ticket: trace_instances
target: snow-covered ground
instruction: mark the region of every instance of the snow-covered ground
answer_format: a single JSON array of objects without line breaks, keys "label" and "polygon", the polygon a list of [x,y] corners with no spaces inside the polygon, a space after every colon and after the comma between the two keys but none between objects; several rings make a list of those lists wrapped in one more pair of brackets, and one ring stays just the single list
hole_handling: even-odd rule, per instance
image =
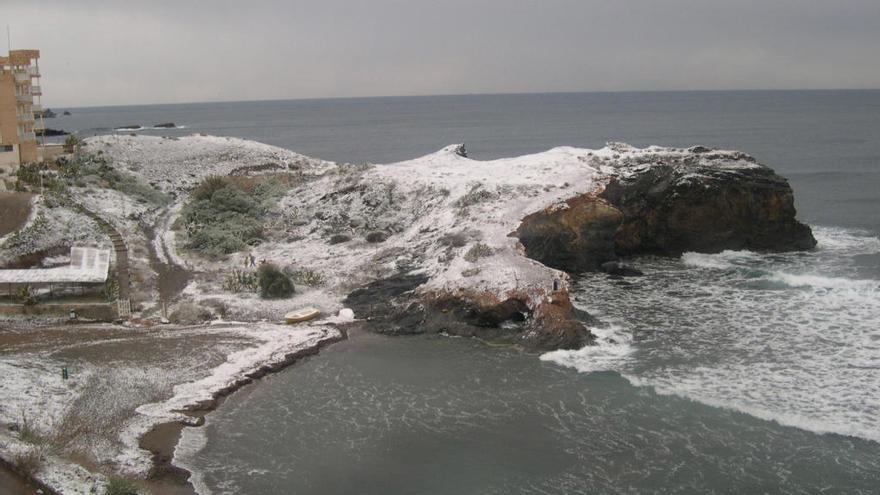
[{"label": "snow-covered ground", "polygon": [[[150,454],[138,448],[138,439],[156,424],[185,419],[181,411],[209,400],[219,391],[239,383],[250,373],[262,367],[284,362],[290,354],[319,345],[323,341],[340,338],[339,330],[332,326],[339,318],[330,318],[319,322],[292,326],[285,325],[220,323],[201,327],[138,330],[107,326],[83,329],[79,338],[75,335],[60,336],[56,328],[29,328],[0,330],[0,341],[9,342],[0,353],[0,372],[5,378],[0,384],[0,423],[22,427],[25,423],[42,438],[38,447],[43,452],[44,463],[37,477],[66,494],[87,494],[104,481],[103,473],[91,473],[69,460],[71,454],[86,454],[95,465],[112,466],[115,471],[134,476],[145,476],[151,465]],[[34,441],[4,427],[0,431],[0,455],[10,459],[20,452],[34,448]],[[61,369],[67,367],[70,379],[62,380]],[[60,331],[79,332],[74,328],[65,328]],[[77,437],[65,435],[75,429]]]}]

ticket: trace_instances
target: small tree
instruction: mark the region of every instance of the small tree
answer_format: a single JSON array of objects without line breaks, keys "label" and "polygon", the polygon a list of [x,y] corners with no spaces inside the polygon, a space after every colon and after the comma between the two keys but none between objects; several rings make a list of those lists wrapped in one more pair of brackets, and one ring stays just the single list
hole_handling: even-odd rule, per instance
[{"label": "small tree", "polygon": [[80,140],[73,134],[69,134],[66,138],[63,145],[63,149],[65,153],[73,153],[80,144]]},{"label": "small tree", "polygon": [[289,277],[285,274],[276,266],[270,263],[265,263],[260,266],[258,270],[260,293],[261,298],[283,298],[291,296],[294,292],[294,287]]}]

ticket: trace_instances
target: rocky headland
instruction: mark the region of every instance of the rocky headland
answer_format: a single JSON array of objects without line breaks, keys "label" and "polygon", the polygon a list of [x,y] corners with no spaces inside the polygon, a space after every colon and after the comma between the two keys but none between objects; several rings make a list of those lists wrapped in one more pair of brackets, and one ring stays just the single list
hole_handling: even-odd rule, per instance
[{"label": "rocky headland", "polygon": [[[131,263],[142,288],[134,288],[138,317],[155,318],[161,301],[168,313],[190,314],[188,321],[223,316],[240,320],[277,319],[289,308],[309,303],[330,314],[347,305],[371,330],[394,334],[440,332],[484,338],[534,349],[576,348],[590,343],[593,318],[572,305],[568,291],[571,274],[600,268],[616,276],[639,273],[619,260],[643,254],[676,256],[688,251],[715,252],[730,249],[783,251],[811,249],[816,243],[809,228],[796,220],[792,189],[786,180],[745,153],[705,148],[638,148],[615,142],[597,150],[562,147],[531,155],[487,161],[470,159],[463,145],[453,145],[418,159],[384,165],[331,163],[270,146],[238,139],[195,135],[179,138],[139,136],[89,138],[80,152],[81,169],[93,168],[103,181],[71,188],[79,202],[111,223],[133,245]],[[229,273],[249,258],[281,265],[299,286],[293,299],[262,300],[244,290],[230,290]],[[228,177],[238,189],[221,191],[227,210],[202,212],[197,208],[217,198],[204,187],[224,188],[217,178]],[[163,272],[180,274],[174,291],[161,291]],[[217,215],[237,218],[233,224],[212,223]]]}]

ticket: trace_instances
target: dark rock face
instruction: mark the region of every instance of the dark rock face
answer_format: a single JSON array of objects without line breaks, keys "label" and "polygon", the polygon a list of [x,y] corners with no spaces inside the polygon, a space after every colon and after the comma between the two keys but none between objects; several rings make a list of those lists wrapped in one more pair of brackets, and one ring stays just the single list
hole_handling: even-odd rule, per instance
[{"label": "dark rock face", "polygon": [[767,167],[756,164],[750,156],[735,152],[716,152],[700,146],[674,158],[660,153],[616,165],[618,173],[612,174],[601,192],[568,199],[564,208],[547,209],[527,216],[513,235],[519,238],[528,256],[552,267],[569,271],[593,270],[621,256],[648,254],[676,256],[688,251],[713,253],[728,249],[747,249],[759,251],[784,251],[812,249],[816,244],[810,228],[796,220],[792,191],[787,181]]},{"label": "dark rock face", "polygon": [[547,303],[534,310],[525,305],[526,294],[514,295],[500,301],[492,294],[476,292],[415,294],[414,290],[428,280],[422,275],[399,275],[373,282],[349,294],[344,304],[366,319],[364,325],[367,330],[390,335],[409,335],[431,333],[446,333],[460,336],[475,337],[492,342],[521,345],[529,349],[550,350],[563,348],[576,349],[592,342],[593,336],[583,324],[596,324],[596,320],[588,314],[572,307],[566,291],[553,292],[547,296]]},{"label": "dark rock face", "polygon": [[718,173],[712,170],[705,170],[697,177],[683,179],[679,170],[669,166],[656,166],[628,181],[614,180],[610,181],[601,196],[620,210],[625,218],[614,236],[615,253],[622,256],[649,253],[667,255],[679,255],[685,251],[718,252],[727,249],[747,249],[759,251],[786,251],[812,249],[816,244],[810,228],[796,220],[793,193],[787,181],[768,168],[762,167],[738,173]]},{"label": "dark rock face", "polygon": [[175,128],[177,127],[175,123],[171,122],[165,122],[167,123],[162,123],[156,124],[152,127],[157,128]]},{"label": "dark rock face", "polygon": [[554,211],[545,210],[526,216],[514,234],[524,246],[529,257],[551,267],[573,271],[593,270],[603,262],[616,259],[613,238],[623,220],[623,213],[601,198],[587,195],[570,199],[566,203],[568,208]]}]

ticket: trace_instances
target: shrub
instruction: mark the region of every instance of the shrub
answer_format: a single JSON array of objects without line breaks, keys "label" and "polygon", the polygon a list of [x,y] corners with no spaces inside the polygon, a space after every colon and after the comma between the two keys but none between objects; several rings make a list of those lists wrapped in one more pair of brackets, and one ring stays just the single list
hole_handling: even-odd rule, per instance
[{"label": "shrub", "polygon": [[210,200],[215,191],[225,188],[227,185],[227,181],[223,176],[208,176],[202,183],[193,190],[192,197],[195,200]]},{"label": "shrub", "polygon": [[258,270],[258,274],[260,291],[261,298],[283,298],[291,296],[294,292],[294,287],[289,277],[282,272],[278,267],[271,263],[261,264]]},{"label": "shrub", "polygon": [[233,268],[230,274],[228,274],[223,283],[223,287],[224,289],[234,293],[251,292],[256,292],[259,286],[257,274],[251,271],[240,270]]},{"label": "shrub", "polygon": [[22,411],[22,419],[18,426],[20,439],[25,442],[34,445],[42,445],[45,441],[44,437],[31,423],[27,415]]},{"label": "shrub", "polygon": [[42,450],[38,448],[33,447],[23,451],[19,452],[14,455],[12,459],[12,462],[14,466],[27,476],[32,477],[39,471],[42,466]]},{"label": "shrub", "polygon": [[239,251],[247,246],[259,244],[265,237],[265,223],[266,213],[276,199],[284,193],[285,187],[280,181],[272,179],[237,177],[225,177],[211,176],[204,181],[193,191],[191,199],[182,212],[181,222],[185,227],[189,236],[187,247],[215,257]]},{"label": "shrub", "polygon": [[384,232],[380,231],[372,231],[367,234],[365,238],[367,242],[372,243],[379,243],[383,242],[388,239],[388,234]]},{"label": "shrub", "polygon": [[344,234],[336,234],[332,236],[331,236],[328,242],[328,243],[332,245],[334,244],[338,244],[350,241],[351,240],[351,236]]},{"label": "shrub", "polygon": [[464,256],[465,261],[474,262],[481,258],[491,256],[494,252],[491,247],[483,243],[478,242],[471,247]]},{"label": "shrub", "polygon": [[439,240],[440,244],[444,246],[459,247],[464,247],[467,243],[467,237],[464,232],[459,232],[457,233],[452,233],[444,234]]},{"label": "shrub", "polygon": [[325,277],[319,272],[306,268],[300,269],[296,269],[292,267],[286,267],[284,271],[295,283],[312,287],[318,287],[324,285],[326,281]]},{"label": "shrub", "polygon": [[104,495],[138,495],[138,487],[132,480],[118,476],[110,476],[104,491]]}]

